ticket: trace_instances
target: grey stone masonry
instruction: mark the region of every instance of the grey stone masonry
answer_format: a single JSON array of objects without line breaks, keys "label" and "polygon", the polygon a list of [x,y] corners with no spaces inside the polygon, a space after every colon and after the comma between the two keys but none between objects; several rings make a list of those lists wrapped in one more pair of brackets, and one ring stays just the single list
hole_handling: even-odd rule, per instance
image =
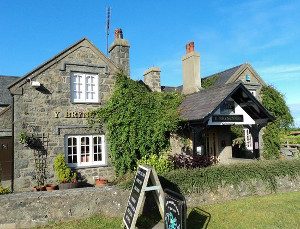
[{"label": "grey stone masonry", "polygon": [[144,72],[144,82],[152,91],[161,92],[160,74],[160,68],[156,67],[152,67],[148,69]]},{"label": "grey stone masonry", "polygon": [[[114,86],[116,66],[102,53],[86,39],[84,39],[78,43],[52,59],[25,77],[39,82],[43,87],[38,89],[32,86],[26,78],[10,88],[14,95],[14,191],[17,192],[27,191],[37,184],[35,177],[36,173],[35,168],[35,163],[34,150],[24,146],[19,141],[19,137],[20,133],[25,131],[29,134],[39,138],[43,136],[45,148],[47,152],[46,169],[46,183],[56,183],[53,168],[53,162],[55,157],[58,153],[62,153],[66,154],[66,136],[71,135],[105,135],[105,131],[100,127],[95,127],[91,128],[88,124],[87,116],[88,112],[103,105],[108,99]],[[98,74],[99,103],[73,103],[71,97],[71,84],[70,80],[72,72],[89,73]],[[114,179],[114,171],[108,159],[108,164],[103,166],[83,167],[77,171],[90,183],[93,183],[93,176],[103,176],[110,180]]]},{"label": "grey stone masonry", "polygon": [[117,66],[120,69],[126,74],[127,74],[129,78],[130,74],[130,70],[129,53],[130,46],[127,40],[123,39],[123,34],[121,29],[116,29],[115,32],[115,38],[113,43],[110,47],[109,50],[110,58]]}]

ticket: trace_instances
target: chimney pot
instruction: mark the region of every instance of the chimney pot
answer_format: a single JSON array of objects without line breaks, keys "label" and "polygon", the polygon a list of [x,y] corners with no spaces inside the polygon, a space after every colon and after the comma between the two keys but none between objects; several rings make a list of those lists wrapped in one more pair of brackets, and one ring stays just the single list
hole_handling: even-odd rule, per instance
[{"label": "chimney pot", "polygon": [[123,33],[121,28],[117,28],[119,29],[115,29],[115,39],[123,39]]},{"label": "chimney pot", "polygon": [[189,53],[194,51],[194,42],[192,42],[194,41],[190,42],[187,44],[186,45],[186,53]]}]

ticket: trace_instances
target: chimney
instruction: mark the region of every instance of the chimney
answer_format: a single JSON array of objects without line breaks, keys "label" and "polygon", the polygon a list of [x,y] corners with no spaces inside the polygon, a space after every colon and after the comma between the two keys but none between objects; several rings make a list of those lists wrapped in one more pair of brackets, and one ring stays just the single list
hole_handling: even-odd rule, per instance
[{"label": "chimney", "polygon": [[118,28],[117,30],[116,28],[114,35],[115,35],[114,40],[114,41],[110,47],[109,50],[110,58],[118,67],[119,68],[124,71],[124,73],[128,75],[129,78],[130,74],[130,70],[129,55],[129,50],[130,46],[127,40],[123,39],[123,34],[122,29]]},{"label": "chimney", "polygon": [[194,50],[194,42],[189,42],[186,46],[186,55],[182,57],[183,75],[183,89],[182,93],[185,94],[189,94],[193,93],[198,92],[201,87],[200,68],[200,54]]},{"label": "chimney", "polygon": [[147,69],[144,73],[144,83],[153,91],[161,92],[160,76],[160,72],[161,72],[159,67],[154,67]]}]

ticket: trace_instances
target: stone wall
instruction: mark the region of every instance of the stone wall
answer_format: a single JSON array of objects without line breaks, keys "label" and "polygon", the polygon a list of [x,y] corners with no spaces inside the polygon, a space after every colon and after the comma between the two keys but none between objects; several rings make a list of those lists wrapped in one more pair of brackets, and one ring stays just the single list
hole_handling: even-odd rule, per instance
[{"label": "stone wall", "polygon": [[144,73],[144,82],[151,90],[152,91],[161,92],[160,74],[160,68],[156,67],[154,67],[147,69]]},{"label": "stone wall", "polygon": [[[56,155],[65,152],[65,135],[92,134],[105,134],[104,130],[100,127],[90,128],[85,115],[91,110],[100,107],[109,97],[115,82],[114,73],[111,62],[88,42],[84,40],[80,44],[68,51],[63,58],[57,58],[49,68],[39,70],[38,73],[33,80],[37,81],[43,85],[42,89],[38,90],[30,85],[28,81],[23,83],[15,93],[14,98],[15,103],[14,118],[15,122],[14,129],[15,136],[14,141],[15,158],[14,162],[14,192],[27,191],[37,184],[34,179],[35,173],[34,150],[25,147],[19,143],[19,134],[24,131],[37,137],[44,137],[47,154],[46,183],[51,183],[55,182],[53,168],[53,162]],[[78,72],[99,74],[99,103],[74,103],[71,101],[70,80],[70,76],[72,72]],[[108,161],[108,165],[103,167],[95,167],[84,172],[84,167],[80,170],[87,180],[91,182],[93,174],[99,175],[104,174],[109,180],[114,179],[113,174],[113,170]],[[108,168],[111,172],[107,172]]]},{"label": "stone wall", "polygon": [[[121,189],[114,186],[108,186],[101,188],[84,188],[65,190],[58,190],[50,192],[27,192],[0,196],[0,228],[22,228],[44,224],[50,221],[55,221],[85,218],[100,213],[109,216],[122,218],[126,207],[130,191]],[[261,181],[253,181],[254,188],[250,188],[246,185],[242,184],[237,188],[231,186],[219,189],[215,192],[194,193],[189,195],[185,195],[188,208],[198,207],[203,204],[210,204],[244,197],[254,195],[265,195],[271,193]],[[300,176],[295,180],[291,180],[287,177],[277,178],[278,184],[278,192],[300,191]],[[191,187],[191,191],[197,192],[196,188]]]}]

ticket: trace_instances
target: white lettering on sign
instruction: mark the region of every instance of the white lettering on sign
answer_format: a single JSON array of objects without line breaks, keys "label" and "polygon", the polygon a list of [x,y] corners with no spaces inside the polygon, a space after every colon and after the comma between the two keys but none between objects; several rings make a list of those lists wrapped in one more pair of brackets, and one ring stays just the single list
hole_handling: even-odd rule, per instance
[{"label": "white lettering on sign", "polygon": [[255,142],[255,149],[259,149],[259,145],[258,142]]},{"label": "white lettering on sign", "polygon": [[134,206],[133,206],[131,202],[128,203],[128,204],[131,209],[135,212],[136,210]]},{"label": "white lettering on sign", "polygon": [[143,177],[145,177],[146,174],[139,170],[138,169],[137,174],[138,174]]},{"label": "white lettering on sign", "polygon": [[131,196],[131,200],[133,203],[134,205],[136,203],[136,199],[132,197]]},{"label": "white lettering on sign", "polygon": [[138,184],[142,185],[143,182],[139,179],[137,178],[136,180]]},{"label": "white lettering on sign", "polygon": [[135,186],[134,185],[134,189],[138,194],[140,191],[140,189]]},{"label": "white lettering on sign", "polygon": [[134,216],[133,215],[133,214],[129,208],[127,208],[127,211],[130,217]]}]

